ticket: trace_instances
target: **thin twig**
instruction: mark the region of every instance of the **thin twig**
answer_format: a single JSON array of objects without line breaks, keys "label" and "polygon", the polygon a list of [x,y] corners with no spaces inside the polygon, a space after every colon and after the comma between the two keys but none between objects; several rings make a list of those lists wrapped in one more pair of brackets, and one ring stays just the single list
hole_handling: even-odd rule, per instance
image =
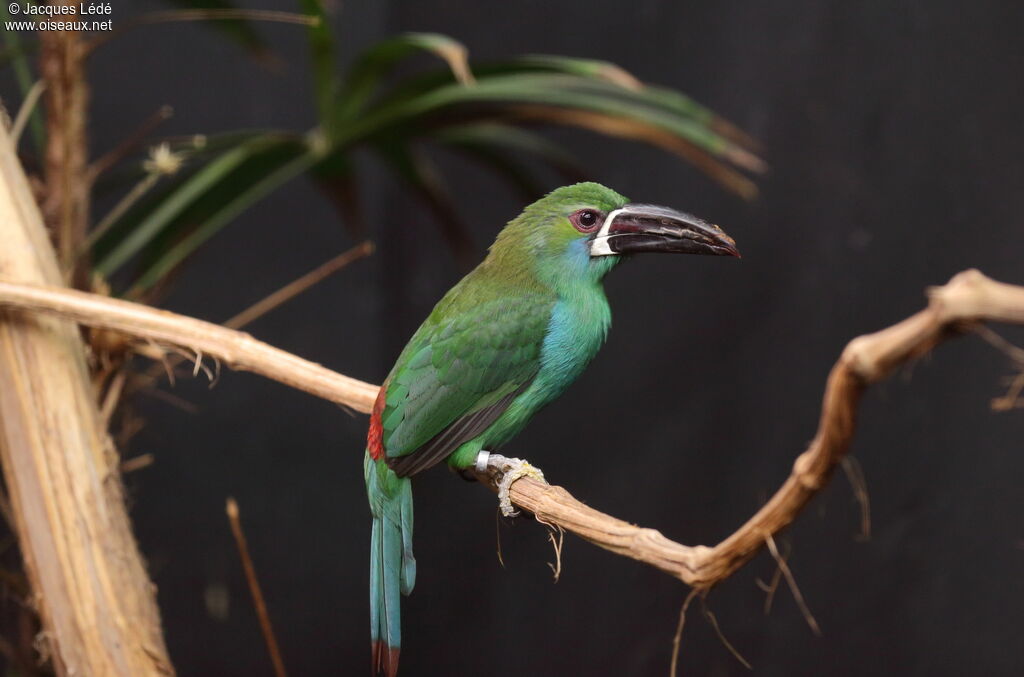
[{"label": "thin twig", "polygon": [[369,241],[365,241],[334,257],[240,312],[226,321],[223,326],[233,329],[240,329],[302,293],[352,263],[373,253],[375,245]]},{"label": "thin twig", "polygon": [[501,515],[500,510],[496,510],[495,513],[496,539],[496,553],[500,567],[504,569],[505,565],[503,558],[501,540],[500,525],[501,527]]},{"label": "thin twig", "polygon": [[240,522],[238,505],[234,498],[228,497],[226,504],[226,511],[242,563],[245,574],[267,648],[272,661],[276,677],[287,677],[283,661],[266,605]]},{"label": "thin twig", "polygon": [[10,129],[11,142],[13,147],[17,148],[19,142],[20,136],[27,124],[29,119],[46,87],[46,82],[42,80],[37,80],[28,91]]},{"label": "thin twig", "polygon": [[860,510],[861,524],[861,530],[857,537],[858,542],[870,540],[871,534],[870,499],[863,471],[860,464],[854,456],[844,456],[841,462],[841,467],[849,481]]},{"label": "thin twig", "polygon": [[819,626],[797,585],[795,578],[785,559],[780,555],[775,543],[774,538],[770,534],[766,534],[765,539],[768,550],[777,563],[778,568],[782,573],[785,578],[796,601],[806,621],[814,634],[821,636],[821,631]]},{"label": "thin twig", "polygon": [[[757,584],[766,594],[763,610],[766,616],[770,614],[774,599],[781,581],[782,575],[782,568],[776,565],[769,583],[765,584],[759,579],[755,580]],[[787,552],[783,556],[783,560],[788,559],[789,553],[788,543],[787,546]]]},{"label": "thin twig", "polygon": [[753,670],[751,663],[744,658],[730,641],[726,637],[721,629],[716,616],[707,605],[706,600],[706,594],[700,595],[702,612],[715,632],[720,641],[736,660],[749,670]]},{"label": "thin twig", "polygon": [[118,163],[143,144],[148,136],[162,123],[173,116],[174,110],[171,105],[164,105],[149,116],[133,131],[112,149],[95,160],[88,168],[88,179],[91,184],[102,174]]},{"label": "thin twig", "polygon": [[[327,261],[316,268],[270,294],[224,322],[225,327],[238,330],[289,301],[350,264],[373,253],[374,245],[369,241],[364,241]],[[147,387],[156,379],[162,371],[173,370],[181,361],[180,357],[172,356],[165,359],[164,369],[152,368],[138,378],[134,388]]]},{"label": "thin twig", "polygon": [[156,399],[163,401],[172,406],[179,409],[184,412],[193,415],[199,413],[199,408],[193,403],[168,391],[153,387],[141,387],[137,392],[148,395]]},{"label": "thin twig", "polygon": [[980,325],[974,329],[986,342],[1003,352],[1013,361],[1017,364],[1021,371],[1010,380],[1006,394],[991,400],[991,406],[994,411],[1007,411],[1024,405],[1020,397],[1024,391],[1024,349],[1012,344],[994,331],[987,327]]},{"label": "thin twig", "polygon": [[133,206],[163,177],[159,173],[148,173],[135,184],[115,205],[88,234],[85,240],[76,255],[78,259],[84,256],[99,239]]},{"label": "thin twig", "polygon": [[690,604],[699,591],[697,588],[692,588],[686,597],[681,607],[677,626],[672,643],[672,647],[669,677],[676,677],[677,673],[682,634],[684,627],[687,611]]},{"label": "thin twig", "polygon": [[1006,394],[1002,396],[992,399],[991,406],[994,411],[1006,411],[1024,406],[1024,400],[1021,396],[1024,391],[1024,371],[1022,371],[1010,380]]},{"label": "thin twig", "polygon": [[146,419],[140,416],[132,414],[128,416],[123,416],[117,433],[115,437],[115,446],[119,448],[125,448],[133,437],[146,427]]},{"label": "thin twig", "polygon": [[121,218],[130,209],[155,186],[161,178],[172,176],[180,170],[184,161],[182,155],[171,151],[168,144],[162,143],[150,148],[149,157],[142,165],[146,173],[115,205],[87,235],[76,255],[79,259],[88,255],[93,245],[113,227]]},{"label": "thin twig", "polygon": [[108,428],[112,417],[126,381],[127,373],[125,369],[121,368],[115,373],[108,386],[104,394],[100,410],[102,420],[104,421],[104,429]]},{"label": "thin twig", "polygon": [[126,474],[137,471],[152,465],[155,461],[155,456],[151,453],[145,453],[140,455],[127,459],[120,464],[120,469],[122,474]]},{"label": "thin twig", "polygon": [[166,350],[155,344],[151,339],[147,339],[146,345],[136,347],[136,352],[153,360],[162,367],[172,388],[176,383],[176,379],[174,369],[174,365],[171,364],[171,357]]},{"label": "thin twig", "polygon": [[990,328],[983,325],[974,326],[974,331],[987,342],[994,347],[1005,353],[1010,359],[1019,364],[1024,365],[1024,349],[1015,345],[1007,340]]}]

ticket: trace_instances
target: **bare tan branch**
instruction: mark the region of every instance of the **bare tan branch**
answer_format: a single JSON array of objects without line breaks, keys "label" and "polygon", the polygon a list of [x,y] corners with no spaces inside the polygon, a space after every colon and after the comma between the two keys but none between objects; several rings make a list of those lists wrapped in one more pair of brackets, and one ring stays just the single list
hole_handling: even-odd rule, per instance
[{"label": "bare tan branch", "polygon": [[59,314],[83,324],[115,331],[138,338],[184,348],[192,353],[212,356],[231,369],[253,372],[363,413],[369,413],[377,393],[378,386],[347,377],[257,340],[248,334],[200,320],[134,303],[113,299],[98,295],[51,287],[37,287],[0,282],[0,305]]},{"label": "bare tan branch", "polygon": [[[929,307],[895,325],[851,341],[832,370],[826,386],[818,430],[808,449],[797,457],[790,477],[753,517],[716,546],[686,546],[670,540],[654,529],[638,527],[582,504],[564,489],[525,476],[510,486],[512,502],[544,522],[557,525],[609,551],[647,563],[696,588],[707,589],[726,579],[764,547],[767,540],[788,526],[826,482],[845,455],[852,438],[859,399],[867,386],[888,376],[897,367],[924,354],[946,338],[982,321],[1024,324],[1024,287],[997,282],[972,269],[956,275],[947,285],[929,290]],[[188,317],[81,292],[0,282],[0,305],[61,314],[82,323],[199,351],[217,357],[229,367],[251,371],[362,412],[370,411],[378,386],[351,379],[255,340],[251,336]]]},{"label": "bare tan branch", "polygon": [[827,383],[818,430],[808,449],[796,459],[791,475],[782,486],[752,518],[715,547],[681,545],[670,540],[655,530],[634,526],[579,503],[566,490],[525,477],[511,485],[511,502],[548,522],[555,523],[605,549],[650,564],[694,587],[709,588],[729,577],[764,546],[766,535],[774,535],[789,525],[827,481],[835,467],[845,455],[852,438],[859,398],[867,386],[888,376],[896,367],[924,354],[947,337],[979,321],[1024,324],[1024,287],[997,282],[972,269],[958,274],[945,286],[929,289],[929,307],[893,326],[851,341],[832,370]]}]

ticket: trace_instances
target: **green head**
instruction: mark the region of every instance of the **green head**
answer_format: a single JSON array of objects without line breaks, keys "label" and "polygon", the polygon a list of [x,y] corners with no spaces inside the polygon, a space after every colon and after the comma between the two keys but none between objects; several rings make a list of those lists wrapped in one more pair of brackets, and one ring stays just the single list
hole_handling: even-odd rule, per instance
[{"label": "green head", "polygon": [[734,241],[718,227],[691,215],[655,205],[630,203],[624,196],[597,183],[587,182],[558,188],[529,206],[499,234],[488,258],[498,263],[507,262],[518,268],[529,262],[534,273],[543,278],[580,278],[597,281],[626,255],[641,252],[666,252],[739,256]]}]

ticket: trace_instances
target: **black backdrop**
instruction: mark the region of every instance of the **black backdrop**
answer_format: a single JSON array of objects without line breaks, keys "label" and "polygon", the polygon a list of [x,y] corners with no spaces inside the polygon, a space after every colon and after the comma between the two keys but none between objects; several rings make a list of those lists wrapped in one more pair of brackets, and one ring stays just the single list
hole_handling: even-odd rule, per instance
[{"label": "black backdrop", "polygon": [[[1024,5],[1014,2],[697,1],[481,2],[342,2],[336,22],[344,59],[380,37],[404,30],[440,30],[465,42],[478,59],[542,51],[614,60],[643,79],[681,88],[762,139],[771,168],[757,201],[745,204],[662,152],[578,133],[561,133],[597,179],[636,199],[681,207],[721,223],[737,238],[745,259],[650,257],[620,268],[606,281],[615,319],[608,345],[580,381],[510,446],[594,506],[687,543],[713,543],[741,523],[782,480],[814,431],[825,376],[847,339],[892,323],[922,307],[924,288],[970,266],[1007,281],[1023,282],[1024,87]],[[791,565],[824,633],[813,637],[787,591],[767,618],[754,579],[770,577],[774,564],[763,554],[708,598],[724,631],[760,675],[1021,674],[1024,620],[1023,415],[988,410],[1011,370],[1007,360],[976,337],[959,339],[867,395],[853,451],[868,478],[874,534],[857,543],[858,511],[840,474],[784,537],[792,547]],[[128,453],[155,453],[156,464],[127,477],[135,527],[155,580],[172,657],[182,675],[272,674],[223,511],[225,496],[236,496],[288,667],[293,675],[362,674],[368,662],[366,591],[368,516],[360,474],[366,419],[255,376],[227,373],[212,392],[203,383],[180,383],[174,392],[198,408],[190,414],[151,398],[139,402],[148,424]],[[491,493],[436,470],[416,479],[418,585],[404,606],[403,675],[665,675],[683,587],[663,574],[566,537],[561,581],[552,584],[545,531],[530,520],[499,524],[505,569],[497,561],[495,505]],[[100,50],[93,63],[93,151],[103,151],[162,103],[176,106],[168,133],[210,132],[247,126],[308,127],[314,119],[301,29],[264,27],[286,66],[270,74],[200,25],[140,28]],[[251,327],[263,339],[356,377],[379,382],[409,334],[458,275],[428,216],[371,162],[364,190],[379,251]],[[166,305],[213,321],[223,319],[351,244],[324,199],[300,182],[244,215],[189,266]],[[481,250],[521,206],[514,194],[455,159],[443,159]],[[695,609],[683,637],[681,666],[690,675],[744,674]],[[163,5],[115,3],[113,21]]]}]

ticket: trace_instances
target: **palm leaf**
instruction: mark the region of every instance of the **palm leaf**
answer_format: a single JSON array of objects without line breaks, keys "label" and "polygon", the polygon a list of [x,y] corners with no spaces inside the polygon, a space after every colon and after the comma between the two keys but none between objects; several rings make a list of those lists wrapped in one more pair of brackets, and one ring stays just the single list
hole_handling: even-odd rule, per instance
[{"label": "palm leaf", "polygon": [[662,105],[660,94],[650,95],[646,88],[635,91],[607,81],[561,73],[528,72],[481,77],[473,87],[465,87],[450,83],[421,92],[388,99],[339,132],[336,143],[349,145],[390,136],[412,137],[429,129],[454,122],[464,122],[466,117],[505,121],[527,117],[576,126],[652,143],[692,159],[700,158],[700,167],[729,188],[747,197],[753,196],[753,183],[725,165],[735,164],[754,171],[763,169],[763,163],[740,145],[722,135],[700,120],[679,114]]},{"label": "palm leaf", "polygon": [[[257,57],[264,58],[271,56],[271,51],[267,43],[256,30],[252,22],[241,18],[237,19],[225,19],[209,22],[210,27],[242,47]],[[239,10],[237,6],[228,0],[166,0],[171,4],[186,10]]]},{"label": "palm leaf", "polygon": [[[27,97],[35,82],[29,64],[29,55],[37,46],[35,42],[25,44],[21,39],[16,30],[10,30],[4,29],[4,35],[5,49],[4,58],[9,60],[14,72],[22,97]],[[46,135],[41,112],[38,106],[31,112],[28,124],[33,141],[37,151],[40,155],[44,152],[46,144]],[[11,19],[8,6],[4,5],[0,14],[0,19],[7,21]]]},{"label": "palm leaf", "polygon": [[[152,289],[196,249],[242,211],[301,172],[310,174],[338,205],[346,223],[359,227],[357,148],[372,148],[431,210],[456,258],[465,266],[475,255],[472,241],[440,172],[423,152],[423,140],[465,154],[531,198],[543,191],[533,172],[543,165],[572,181],[584,174],[562,147],[523,127],[540,124],[562,125],[647,143],[679,155],[725,186],[745,197],[754,196],[757,187],[737,169],[756,172],[765,169],[750,138],[702,105],[674,90],[645,84],[609,62],[538,54],[470,69],[462,44],[438,34],[406,34],[377,43],[356,60],[341,85],[335,76],[335,47],[322,0],[301,0],[306,14],[318,18],[309,35],[320,127],[305,136],[249,132],[211,137],[199,148],[184,138],[173,148],[187,156],[190,168],[126,212],[100,241],[94,252],[98,271],[108,276],[132,261],[138,262],[133,291]],[[449,69],[409,74],[398,68],[402,61],[424,51],[445,59]]]},{"label": "palm leaf", "polygon": [[537,181],[530,170],[519,160],[522,156],[537,160],[557,172],[566,183],[582,181],[586,174],[571,155],[558,145],[539,135],[521,128],[499,123],[468,123],[445,127],[430,137],[441,144],[458,151],[476,160],[504,178],[519,191],[524,200],[530,201],[544,192],[542,184]]},{"label": "palm leaf", "polygon": [[307,30],[311,57],[311,66],[318,113],[321,125],[328,134],[332,129],[339,90],[333,34],[331,28],[327,11],[322,0],[301,0],[301,5],[307,15],[315,17],[319,20]]},{"label": "palm leaf", "polygon": [[442,78],[447,81],[454,79],[463,85],[473,83],[473,76],[468,64],[466,48],[459,42],[447,36],[430,33],[407,33],[381,42],[369,49],[359,58],[348,72],[344,87],[345,97],[336,114],[342,120],[350,120],[361,112],[376,90],[382,86],[384,79],[401,60],[417,52],[430,52],[445,60],[450,69]]},{"label": "palm leaf", "polygon": [[148,255],[129,292],[129,296],[136,296],[153,288],[172,272],[210,238],[248,208],[305,171],[315,162],[315,154],[309,149],[283,149],[279,156],[262,159],[261,166],[247,167],[245,172],[208,194],[202,203],[197,204],[180,222],[192,226],[182,228],[178,239],[172,238],[173,231],[164,232]]},{"label": "palm leaf", "polygon": [[439,171],[420,149],[401,143],[390,143],[377,146],[378,152],[413,192],[423,200],[434,216],[441,233],[461,268],[468,270],[474,262],[477,253],[469,230],[459,215],[456,204]]}]

